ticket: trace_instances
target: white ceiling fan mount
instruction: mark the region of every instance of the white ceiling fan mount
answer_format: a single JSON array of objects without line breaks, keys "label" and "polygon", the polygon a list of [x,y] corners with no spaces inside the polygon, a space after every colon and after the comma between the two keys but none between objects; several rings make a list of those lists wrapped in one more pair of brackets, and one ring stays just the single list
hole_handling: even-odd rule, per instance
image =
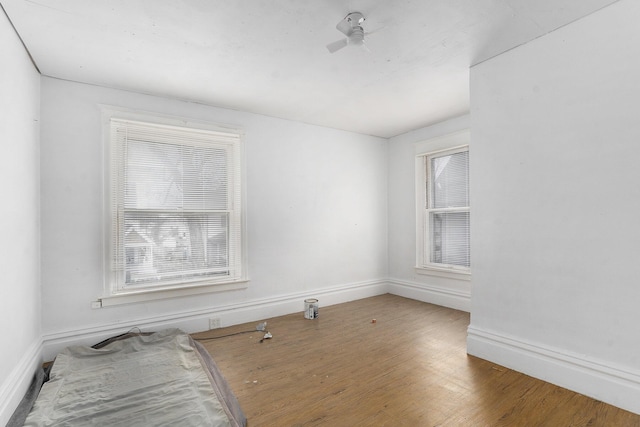
[{"label": "white ceiling fan mount", "polygon": [[363,14],[359,12],[351,12],[344,17],[335,27],[347,37],[326,45],[329,52],[333,53],[347,46],[361,46],[367,49],[364,40],[365,35],[371,33],[365,33],[362,24],[365,20],[365,18]]}]

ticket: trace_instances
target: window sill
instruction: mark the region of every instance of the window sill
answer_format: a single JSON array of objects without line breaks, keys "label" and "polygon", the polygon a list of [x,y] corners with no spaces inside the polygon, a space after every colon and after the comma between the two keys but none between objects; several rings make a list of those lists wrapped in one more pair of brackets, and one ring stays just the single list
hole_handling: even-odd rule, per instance
[{"label": "window sill", "polygon": [[148,289],[104,296],[98,299],[97,304],[92,306],[95,308],[102,308],[110,306],[133,303],[146,302],[155,300],[217,292],[246,289],[248,286],[248,279],[231,283],[219,284],[214,284],[168,289]]},{"label": "window sill", "polygon": [[446,268],[426,267],[415,267],[416,274],[441,277],[459,280],[470,281],[471,279],[471,272],[469,271],[450,269]]}]

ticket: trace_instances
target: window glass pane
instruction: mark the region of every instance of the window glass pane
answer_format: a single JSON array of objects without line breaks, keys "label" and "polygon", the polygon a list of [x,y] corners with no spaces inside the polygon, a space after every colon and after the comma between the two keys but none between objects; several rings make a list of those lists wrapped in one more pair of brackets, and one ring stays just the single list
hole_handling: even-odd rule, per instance
[{"label": "window glass pane", "polygon": [[430,262],[435,263],[460,266],[465,267],[470,267],[470,233],[469,212],[431,212],[429,215],[429,223],[431,240],[430,245]]},{"label": "window glass pane", "polygon": [[202,279],[206,277],[225,275],[229,274],[228,239],[228,214],[222,213],[175,214],[140,212],[124,212],[124,245],[126,261],[125,274],[125,285],[138,285],[183,279]]},{"label": "window glass pane", "polygon": [[468,151],[453,154],[430,158],[431,180],[431,208],[468,207],[469,205]]}]

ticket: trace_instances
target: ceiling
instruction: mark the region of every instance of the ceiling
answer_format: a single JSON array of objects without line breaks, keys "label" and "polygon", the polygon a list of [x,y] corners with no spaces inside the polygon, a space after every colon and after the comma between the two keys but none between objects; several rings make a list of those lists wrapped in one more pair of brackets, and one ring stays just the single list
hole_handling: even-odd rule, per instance
[{"label": "ceiling", "polygon": [[[469,112],[468,76],[470,66],[545,34],[618,0],[212,0],[0,0],[1,4],[42,74],[57,78],[169,97],[388,138]],[[351,11],[360,11],[365,17],[364,30],[373,33],[364,37],[368,51],[357,46],[348,46],[331,55],[325,46],[343,37],[335,25]]]}]

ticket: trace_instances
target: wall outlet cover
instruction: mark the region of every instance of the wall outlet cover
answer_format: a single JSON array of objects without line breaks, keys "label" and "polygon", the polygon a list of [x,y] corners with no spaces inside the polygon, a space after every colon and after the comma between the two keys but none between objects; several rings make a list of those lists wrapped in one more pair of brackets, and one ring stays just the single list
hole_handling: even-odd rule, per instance
[{"label": "wall outlet cover", "polygon": [[221,322],[220,318],[209,318],[209,329],[216,329],[221,327]]}]

